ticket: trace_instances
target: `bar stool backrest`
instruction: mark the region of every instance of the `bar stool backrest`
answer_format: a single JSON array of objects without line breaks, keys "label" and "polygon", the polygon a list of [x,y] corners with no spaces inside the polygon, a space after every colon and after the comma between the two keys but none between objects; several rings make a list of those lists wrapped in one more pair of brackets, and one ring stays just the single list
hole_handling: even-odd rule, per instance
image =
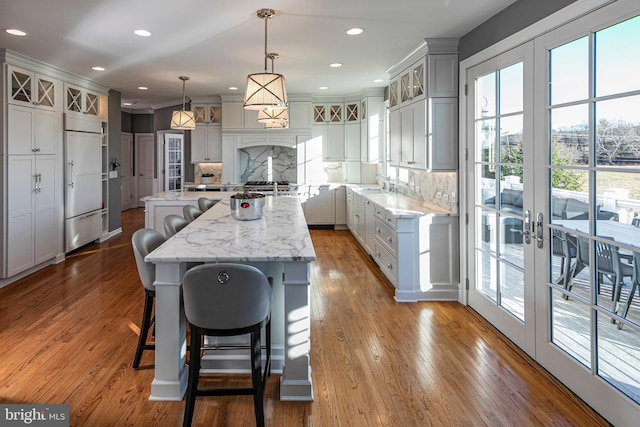
[{"label": "bar stool backrest", "polygon": [[155,291],[154,283],[155,279],[155,264],[143,260],[146,256],[166,241],[165,237],[160,233],[153,229],[148,229],[146,228],[135,231],[132,237],[132,244],[138,272],[141,282],[145,288],[151,291]]},{"label": "bar stool backrest", "polygon": [[170,214],[164,217],[164,226],[165,234],[167,238],[171,237],[189,224],[189,221],[179,215],[175,214]]},{"label": "bar stool backrest", "polygon": [[183,212],[184,218],[190,222],[192,221],[203,213],[201,210],[196,207],[192,205],[185,205],[183,208]]}]

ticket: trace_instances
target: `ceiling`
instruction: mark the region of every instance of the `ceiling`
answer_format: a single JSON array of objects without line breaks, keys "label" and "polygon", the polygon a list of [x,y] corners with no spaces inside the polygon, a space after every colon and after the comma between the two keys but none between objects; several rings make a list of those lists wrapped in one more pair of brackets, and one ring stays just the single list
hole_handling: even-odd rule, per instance
[{"label": "ceiling", "polygon": [[[0,29],[19,28],[29,34],[20,38],[0,31],[0,46],[84,77],[121,92],[123,102],[132,102],[130,109],[150,109],[182,102],[182,83],[177,76],[189,76],[185,91],[188,98],[243,94],[247,74],[264,71],[264,21],[256,16],[257,9],[270,8],[276,10],[276,16],[268,21],[268,51],[280,54],[275,63],[275,72],[285,75],[288,94],[335,95],[355,94],[365,88],[386,86],[389,77],[386,70],[401,60],[426,38],[461,37],[515,0],[306,0],[180,0],[24,0],[16,1],[2,0],[0,4]],[[347,36],[345,30],[359,26],[365,31],[359,36]],[[132,32],[137,29],[146,29],[153,34],[149,37],[138,37]],[[343,63],[341,68],[330,68],[329,63]],[[93,71],[92,66],[102,66],[106,71]],[[138,86],[147,86],[148,90],[139,90]]]}]

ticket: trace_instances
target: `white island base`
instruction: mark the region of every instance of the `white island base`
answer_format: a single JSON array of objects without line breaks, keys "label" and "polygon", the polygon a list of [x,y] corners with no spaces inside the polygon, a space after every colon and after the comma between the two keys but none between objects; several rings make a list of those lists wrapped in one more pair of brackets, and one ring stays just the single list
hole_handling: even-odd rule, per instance
[{"label": "white island base", "polygon": [[[299,201],[294,197],[267,197],[264,218],[254,221],[237,221],[231,217],[228,199],[224,199],[147,256],[147,260],[156,264],[156,330],[155,377],[151,386],[150,400],[181,400],[186,390],[188,373],[186,362],[186,323],[181,298],[181,280],[186,270],[186,262],[236,262],[255,266],[273,279],[272,326],[272,373],[281,373],[280,398],[284,401],[313,401],[313,391],[309,358],[310,346],[310,308],[309,304],[310,278],[309,263],[316,258]],[[249,357],[246,352],[221,350],[207,350],[202,363],[203,372],[249,373]],[[246,339],[229,337],[219,343],[246,344]],[[223,338],[210,338],[215,341]]]}]

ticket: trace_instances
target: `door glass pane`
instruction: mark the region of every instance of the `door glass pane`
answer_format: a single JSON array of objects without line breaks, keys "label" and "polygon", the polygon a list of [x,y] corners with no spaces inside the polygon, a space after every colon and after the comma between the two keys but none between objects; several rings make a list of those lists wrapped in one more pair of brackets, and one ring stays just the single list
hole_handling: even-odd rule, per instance
[{"label": "door glass pane", "polygon": [[[603,96],[631,91],[640,90],[640,52],[640,43],[637,42],[640,38],[640,16],[599,31],[595,35],[595,49],[597,53],[595,62],[596,88],[596,96]],[[629,42],[634,39],[636,42]]]},{"label": "door glass pane", "polygon": [[500,299],[500,303],[504,308],[521,321],[525,321],[524,308],[524,270],[521,268],[517,268],[507,263],[501,263],[501,273],[500,277],[501,283],[500,288],[501,292]]},{"label": "door glass pane", "polygon": [[551,128],[551,140],[552,164],[557,165],[586,165],[589,161],[589,117],[588,104],[583,104],[560,108],[555,108],[551,110],[550,118]]},{"label": "door glass pane", "polygon": [[509,67],[499,70],[500,89],[499,93],[500,111],[501,114],[507,114],[522,111],[523,109],[523,63],[519,62]]},{"label": "door glass pane", "polygon": [[636,96],[624,97],[601,101],[595,103],[596,117],[596,157],[597,165],[616,166],[640,166],[640,95]]},{"label": "door glass pane", "polygon": [[477,208],[477,217],[481,218],[480,222],[481,226],[477,228],[476,246],[487,252],[495,254],[496,250],[495,242],[497,242],[497,214],[493,211]]},{"label": "door glass pane", "polygon": [[565,299],[560,291],[552,290],[551,302],[552,308],[551,330],[552,342],[583,365],[590,369],[591,363],[590,336],[591,332],[590,323],[590,307],[575,299]]},{"label": "door glass pane", "polygon": [[[625,325],[621,331],[611,321],[611,317],[598,313],[597,318],[597,337],[598,375],[640,404],[640,370],[637,363],[640,359],[640,330]],[[638,309],[636,305],[631,313],[637,314]]]},{"label": "door glass pane", "polygon": [[587,99],[589,95],[589,40],[587,36],[564,45],[553,49],[552,49],[549,56],[550,60],[550,80],[549,84],[551,105],[555,105],[568,102]]},{"label": "door glass pane", "polygon": [[495,116],[497,111],[496,104],[496,98],[495,94],[496,90],[496,73],[492,73],[476,79],[476,118],[489,117]]},{"label": "door glass pane", "polygon": [[480,251],[476,251],[476,274],[478,286],[478,290],[484,294],[488,298],[497,303],[497,267],[496,269],[497,262],[495,258],[484,252]]}]

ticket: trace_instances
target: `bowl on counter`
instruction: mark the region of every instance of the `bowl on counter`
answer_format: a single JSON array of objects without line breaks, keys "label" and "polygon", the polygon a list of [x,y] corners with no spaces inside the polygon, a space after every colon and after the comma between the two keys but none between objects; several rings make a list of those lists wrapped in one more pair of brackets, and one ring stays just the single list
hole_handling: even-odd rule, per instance
[{"label": "bowl on counter", "polygon": [[233,218],[244,221],[260,219],[263,215],[263,211],[265,200],[265,195],[257,193],[238,193],[230,197],[230,206]]}]

